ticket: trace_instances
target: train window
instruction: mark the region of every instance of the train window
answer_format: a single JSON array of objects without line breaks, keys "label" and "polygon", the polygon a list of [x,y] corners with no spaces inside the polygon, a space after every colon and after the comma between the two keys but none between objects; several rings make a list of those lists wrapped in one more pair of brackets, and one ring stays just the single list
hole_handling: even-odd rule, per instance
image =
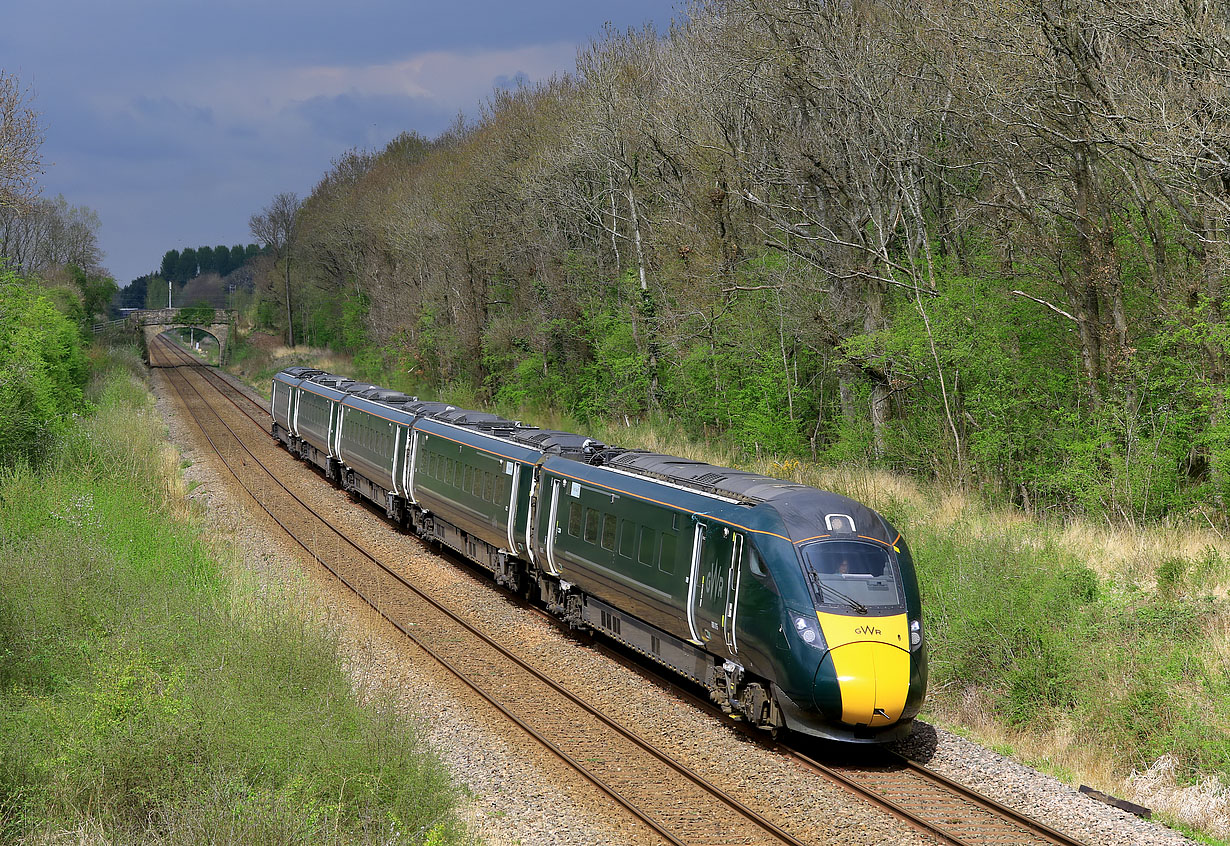
[{"label": "train window", "polygon": [[587,543],[596,544],[598,540],[599,518],[598,512],[590,508],[585,508],[585,526],[584,539]]},{"label": "train window", "polygon": [[493,502],[495,501],[495,475],[484,470],[484,490],[483,499]]},{"label": "train window", "polygon": [[571,502],[569,510],[568,534],[574,537],[581,537],[582,513],[582,508],[578,502]]},{"label": "train window", "polygon": [[463,491],[472,492],[473,488],[473,484],[474,468],[468,465],[464,465],[463,481],[461,486]]},{"label": "train window", "polygon": [[642,527],[640,533],[640,539],[638,555],[638,559],[641,564],[652,567],[655,548],[655,531],[647,527]]},{"label": "train window", "polygon": [[635,555],[636,524],[625,519],[620,526],[620,534],[619,547],[618,551],[621,556],[630,560],[634,559]]},{"label": "train window", "polygon": [[446,458],[445,475],[445,480],[448,485],[453,486],[456,474],[456,464],[454,460],[450,458]]},{"label": "train window", "polygon": [[607,514],[603,516],[602,525],[601,547],[610,550],[614,550],[615,546],[617,518],[613,515]]},{"label": "train window", "polygon": [[675,562],[675,547],[676,535],[663,532],[661,539],[661,546],[658,561],[658,566],[661,571],[665,573],[670,574],[674,572]]},{"label": "train window", "polygon": [[750,545],[745,545],[745,555],[750,571],[755,575],[761,577],[766,577],[768,573],[754,546]]}]

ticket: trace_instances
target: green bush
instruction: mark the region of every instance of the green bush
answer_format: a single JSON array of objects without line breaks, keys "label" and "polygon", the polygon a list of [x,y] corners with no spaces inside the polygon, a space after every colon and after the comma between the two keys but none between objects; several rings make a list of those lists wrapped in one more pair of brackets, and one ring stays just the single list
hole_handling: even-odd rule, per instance
[{"label": "green bush", "polygon": [[66,419],[82,410],[82,391],[88,374],[79,330],[39,289],[35,283],[21,278],[0,266],[0,468],[22,462],[38,463],[65,432]]}]

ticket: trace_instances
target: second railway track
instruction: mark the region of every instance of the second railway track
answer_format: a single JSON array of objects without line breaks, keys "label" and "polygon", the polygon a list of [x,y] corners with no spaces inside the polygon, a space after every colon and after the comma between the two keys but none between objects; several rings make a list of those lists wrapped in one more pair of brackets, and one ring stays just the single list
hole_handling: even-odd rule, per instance
[{"label": "second railway track", "polygon": [[[159,338],[150,348],[151,364],[168,368],[168,382],[206,439],[236,479],[297,544],[433,658],[655,834],[669,843],[718,844],[800,843],[789,820],[772,821],[654,747],[653,743],[608,717],[411,584],[393,565],[348,538],[282,483],[268,465],[286,454],[269,440],[266,410],[213,370],[177,346]],[[890,758],[871,765],[825,762],[783,745],[782,750],[819,775],[840,785],[940,842],[962,846],[991,846],[995,844],[1044,844],[1078,846],[1082,843],[903,758]]]}]

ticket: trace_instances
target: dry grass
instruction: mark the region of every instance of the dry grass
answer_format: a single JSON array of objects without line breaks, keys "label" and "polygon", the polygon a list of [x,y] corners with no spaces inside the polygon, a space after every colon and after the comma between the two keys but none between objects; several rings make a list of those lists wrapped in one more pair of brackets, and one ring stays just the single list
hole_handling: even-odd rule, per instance
[{"label": "dry grass", "polygon": [[[1227,541],[1221,533],[1212,528],[1158,524],[1143,525],[1113,525],[1099,524],[1083,519],[1074,519],[1064,525],[1061,536],[1063,545],[1074,550],[1101,576],[1132,580],[1139,584],[1155,588],[1157,567],[1171,558],[1197,562],[1208,556],[1210,550],[1227,550]],[[1230,579],[1225,572],[1215,581],[1204,585],[1207,592],[1225,594],[1230,587]]]},{"label": "dry grass", "polygon": [[1177,819],[1217,837],[1230,839],[1230,788],[1216,778],[1209,776],[1194,784],[1180,785],[1177,775],[1179,769],[1174,758],[1165,755],[1143,771],[1133,772],[1127,780],[1128,795],[1132,800],[1146,805],[1155,811]]}]

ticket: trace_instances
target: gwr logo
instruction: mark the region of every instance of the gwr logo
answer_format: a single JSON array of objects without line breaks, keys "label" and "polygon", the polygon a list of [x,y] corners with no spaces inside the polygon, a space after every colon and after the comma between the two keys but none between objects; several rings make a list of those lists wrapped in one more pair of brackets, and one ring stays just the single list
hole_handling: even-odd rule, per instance
[{"label": "gwr logo", "polygon": [[860,635],[874,635],[878,636],[883,633],[880,629],[870,625],[866,625],[855,628],[854,633]]}]

